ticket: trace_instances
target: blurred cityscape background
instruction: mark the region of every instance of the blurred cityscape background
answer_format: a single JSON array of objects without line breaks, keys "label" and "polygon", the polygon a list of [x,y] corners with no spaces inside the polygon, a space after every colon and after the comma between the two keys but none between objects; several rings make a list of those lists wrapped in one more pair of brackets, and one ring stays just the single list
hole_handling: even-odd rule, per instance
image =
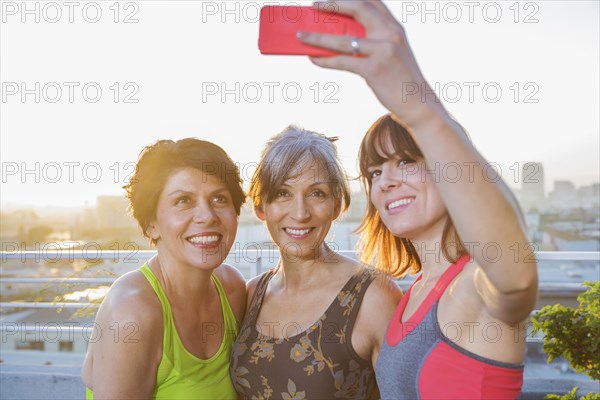
[{"label": "blurred cityscape background", "polygon": [[[0,237],[2,256],[0,267],[0,317],[2,325],[0,364],[5,376],[18,376],[22,373],[45,373],[50,368],[76,380],[68,387],[82,389],[77,379],[90,336],[96,308],[114,278],[138,267],[152,255],[152,248],[141,234],[135,221],[128,213],[125,196],[98,196],[96,205],[79,208],[2,208]],[[600,183],[577,187],[570,181],[554,181],[550,193],[545,193],[544,170],[542,163],[524,163],[522,173],[527,178],[514,192],[522,207],[528,226],[530,240],[536,251],[579,252],[600,251]],[[598,260],[563,257],[557,260],[548,259],[539,261],[540,283],[546,287],[538,299],[537,310],[545,305],[558,303],[576,307],[576,297],[581,291],[581,282],[599,280],[600,265]],[[247,279],[276,264],[278,257],[266,229],[253,213],[250,204],[243,207],[236,241],[227,262],[237,267]],[[367,206],[364,192],[353,192],[351,206],[347,213],[333,225],[327,240],[334,249],[344,251],[353,256],[357,238],[355,231]],[[547,365],[541,344],[538,340],[528,345],[528,365],[526,373],[529,378],[568,378],[589,386],[595,384],[581,374],[575,374],[564,360],[555,361],[553,365]],[[408,277],[398,283],[405,289],[413,278]],[[40,307],[27,307],[34,302]],[[79,307],[69,307],[74,303],[79,303]],[[101,279],[93,282],[86,278]]]},{"label": "blurred cityscape background", "polygon": [[[127,212],[127,204],[120,188],[134,170],[134,160],[142,146],[160,140],[196,136],[223,146],[240,167],[247,183],[265,142],[291,122],[341,139],[337,143],[341,161],[350,175],[356,175],[356,152],[364,133],[376,118],[387,112],[358,75],[314,67],[305,57],[262,56],[257,48],[260,7],[272,1],[153,1],[69,2],[0,0],[0,154],[2,178],[0,193],[0,399],[84,398],[84,390],[79,375],[97,305],[116,277],[143,264],[154,253]],[[547,304],[575,305],[583,281],[600,279],[600,193],[599,77],[600,1],[461,2],[457,1],[386,1],[391,12],[405,27],[424,74],[450,113],[468,129],[470,137],[487,160],[493,160],[522,206],[532,245],[539,252],[540,294],[537,309]],[[275,265],[278,256],[264,227],[247,205],[243,210],[236,242],[227,260],[248,278]],[[524,398],[544,398],[539,393],[567,391],[590,380],[573,372],[563,359],[548,365],[538,337],[528,339],[525,379],[530,394],[532,380],[541,379],[538,393]],[[333,225],[328,240],[333,248],[354,256],[355,232],[367,203],[356,184],[349,212]],[[397,282],[406,289],[413,277]],[[311,0],[300,0],[289,4],[310,5]],[[597,381],[592,389],[600,393]]]},{"label": "blurred cityscape background", "polygon": [[[134,219],[128,214],[126,196],[107,196],[98,196],[95,205],[80,207],[52,207],[22,208],[12,205],[2,207],[0,233],[1,252],[37,251],[43,253],[63,249],[63,251],[82,249],[90,253],[90,259],[94,259],[94,250],[130,250],[134,255],[137,250],[152,249],[147,240],[142,236]],[[600,251],[600,183],[577,187],[571,181],[559,180],[552,182],[552,188],[547,194],[545,190],[544,168],[541,163],[529,162],[522,165],[522,182],[520,188],[512,189],[520,204],[526,219],[530,241],[535,244],[538,251]],[[358,237],[353,233],[364,214],[366,199],[363,191],[355,191],[352,195],[352,202],[348,211],[332,228],[329,240],[338,250],[353,250]],[[255,216],[248,202],[242,210],[239,229],[233,250],[256,246],[266,249],[272,247],[268,234],[262,223]],[[47,276],[64,276],[65,272],[60,264],[48,259],[49,265],[35,264],[39,271],[30,270],[21,266],[14,272],[10,264],[2,260],[2,277],[24,274]],[[13,298],[12,292],[2,292],[3,301]],[[80,269],[68,273],[80,272]]]}]

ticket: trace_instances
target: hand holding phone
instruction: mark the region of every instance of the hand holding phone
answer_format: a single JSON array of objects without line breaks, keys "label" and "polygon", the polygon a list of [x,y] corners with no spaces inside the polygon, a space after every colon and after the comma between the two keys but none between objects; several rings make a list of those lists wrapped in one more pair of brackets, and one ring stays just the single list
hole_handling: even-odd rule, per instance
[{"label": "hand holding phone", "polygon": [[296,35],[299,31],[351,36],[361,38],[366,36],[365,28],[350,16],[320,10],[314,7],[294,6],[265,6],[261,9],[259,33],[259,48],[262,54],[298,55],[319,56],[332,56],[340,54],[333,51],[308,45],[299,41]]}]

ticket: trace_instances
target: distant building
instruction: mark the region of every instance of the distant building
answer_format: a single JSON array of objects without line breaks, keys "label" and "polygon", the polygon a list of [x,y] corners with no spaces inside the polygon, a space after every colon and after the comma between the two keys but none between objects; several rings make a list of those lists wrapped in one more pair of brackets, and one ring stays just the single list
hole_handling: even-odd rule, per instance
[{"label": "distant building", "polygon": [[577,208],[590,209],[598,209],[600,206],[600,183],[594,183],[577,189],[573,183],[569,181],[561,181],[554,181],[554,190],[548,194],[548,202],[551,207],[556,210],[567,210]]},{"label": "distant building", "polygon": [[578,200],[577,191],[574,184],[569,181],[554,181],[554,189],[549,195],[548,201],[551,207],[558,209],[563,209],[576,208],[581,207]]},{"label": "distant building", "polygon": [[39,222],[39,218],[37,213],[30,209],[24,209],[5,213],[1,213],[0,234],[1,241],[18,242],[23,235],[33,226]]},{"label": "distant building", "polygon": [[577,194],[582,208],[594,208],[598,209],[600,206],[600,183],[594,183],[587,186],[582,186],[577,190]]},{"label": "distant building", "polygon": [[539,210],[545,207],[544,173],[544,171],[542,163],[536,162],[528,162],[523,165],[521,176],[521,182],[520,201],[522,208],[526,211],[534,208]]},{"label": "distant building", "polygon": [[128,200],[123,196],[97,196],[97,220],[99,228],[125,228],[136,227],[137,225],[135,221],[128,213]]}]

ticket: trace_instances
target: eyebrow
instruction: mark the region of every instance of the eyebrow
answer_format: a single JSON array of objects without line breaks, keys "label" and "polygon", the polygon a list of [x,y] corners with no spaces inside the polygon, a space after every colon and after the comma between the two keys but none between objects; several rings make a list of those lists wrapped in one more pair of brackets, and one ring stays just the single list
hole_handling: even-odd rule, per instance
[{"label": "eyebrow", "polygon": [[379,166],[386,162],[390,160],[411,160],[415,161],[418,159],[406,153],[404,157],[398,154],[394,154],[386,157],[384,157],[380,155],[381,162],[371,161],[368,165],[367,163],[367,168],[371,168]]},{"label": "eyebrow", "polygon": [[[309,187],[317,186],[318,185],[329,185],[330,182],[324,182],[318,181],[320,182],[315,182],[309,185]],[[282,185],[282,187],[290,187],[293,185],[284,182]]]},{"label": "eyebrow", "polygon": [[178,189],[174,191],[168,194],[167,193],[167,197],[173,197],[181,195],[185,195],[192,196],[194,195],[193,192]]},{"label": "eyebrow", "polygon": [[[167,195],[167,197],[175,197],[181,195],[185,195],[193,197],[195,194],[194,192],[185,190],[177,189]],[[224,186],[223,187],[215,190],[209,193],[209,195],[212,195],[224,192],[229,193],[228,187]]]},{"label": "eyebrow", "polygon": [[366,167],[367,169],[372,168],[378,167],[382,165],[384,163],[389,160],[389,158],[385,158],[387,159],[384,159],[380,162],[372,161],[369,163],[368,163]]}]

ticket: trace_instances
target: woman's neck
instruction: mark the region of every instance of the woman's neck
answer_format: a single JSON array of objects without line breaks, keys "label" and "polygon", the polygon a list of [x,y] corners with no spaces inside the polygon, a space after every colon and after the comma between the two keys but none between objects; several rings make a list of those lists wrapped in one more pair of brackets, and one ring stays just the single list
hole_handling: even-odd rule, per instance
[{"label": "woman's neck", "polygon": [[291,292],[302,291],[323,283],[332,272],[330,267],[338,264],[342,262],[341,257],[330,249],[327,245],[323,244],[320,248],[319,252],[312,257],[303,258],[291,256],[283,256],[281,257],[276,276],[284,290]]},{"label": "woman's neck", "polygon": [[148,263],[151,268],[161,283],[163,289],[171,301],[179,305],[190,304],[201,304],[214,296],[212,287],[211,276],[213,270],[203,270],[179,264],[174,260],[159,251]]},{"label": "woman's neck", "polygon": [[[427,275],[436,276],[442,273],[451,263],[444,254],[443,248],[445,244],[443,240],[455,242],[455,238],[449,237],[444,237],[445,229],[448,222],[448,215],[435,223],[422,232],[409,239],[415,250],[419,258],[421,265],[421,270],[423,274],[423,280]],[[456,258],[456,246],[449,246],[448,251],[451,258]],[[448,232],[446,236],[451,236],[452,232]]]}]

